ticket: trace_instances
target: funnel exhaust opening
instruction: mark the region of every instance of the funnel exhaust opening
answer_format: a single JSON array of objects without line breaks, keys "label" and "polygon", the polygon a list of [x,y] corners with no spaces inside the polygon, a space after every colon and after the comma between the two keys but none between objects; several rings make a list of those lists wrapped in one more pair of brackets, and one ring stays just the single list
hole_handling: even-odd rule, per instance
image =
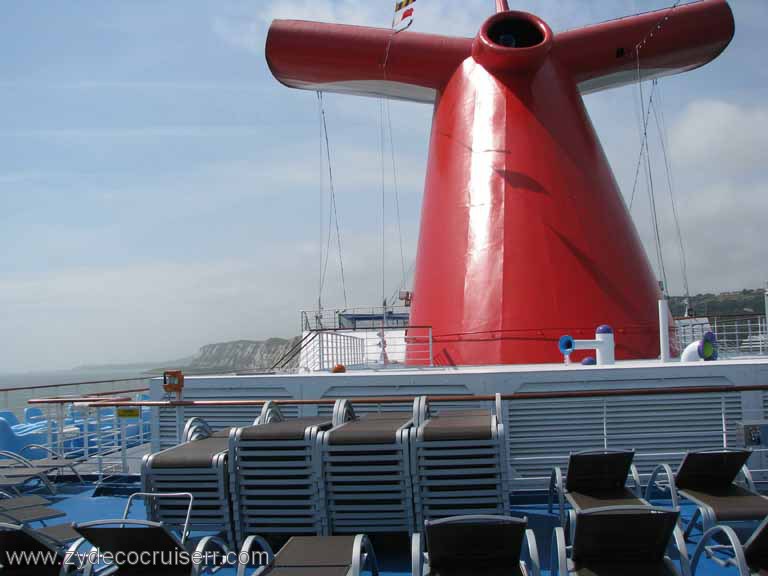
[{"label": "funnel exhaust opening", "polygon": [[488,37],[493,43],[506,48],[528,48],[539,45],[544,42],[545,36],[544,32],[536,22],[525,18],[515,17],[511,17],[498,20],[492,23],[487,32]]}]

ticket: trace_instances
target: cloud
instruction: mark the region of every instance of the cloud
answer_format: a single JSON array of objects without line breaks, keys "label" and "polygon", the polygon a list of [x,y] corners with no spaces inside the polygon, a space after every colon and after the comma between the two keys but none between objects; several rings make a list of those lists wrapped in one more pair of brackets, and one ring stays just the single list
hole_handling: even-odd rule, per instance
[{"label": "cloud", "polygon": [[671,152],[675,161],[687,166],[727,168],[733,170],[749,170],[759,167],[765,167],[768,161],[768,106],[743,106],[719,100],[695,100],[687,106],[671,131]]}]

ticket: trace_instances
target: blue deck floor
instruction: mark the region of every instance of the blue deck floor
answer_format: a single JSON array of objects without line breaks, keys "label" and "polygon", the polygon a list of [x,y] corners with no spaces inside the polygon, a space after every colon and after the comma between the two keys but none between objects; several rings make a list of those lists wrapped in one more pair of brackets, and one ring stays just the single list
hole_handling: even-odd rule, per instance
[{"label": "blue deck floor", "polygon": [[[95,495],[95,487],[72,484],[62,484],[57,495],[52,497],[46,496],[53,501],[52,505],[66,513],[66,517],[50,522],[55,523],[80,522],[98,519],[117,518],[121,517],[128,495]],[[382,576],[405,576],[410,574],[410,541],[406,535],[390,537],[372,537],[373,544],[376,551]],[[527,517],[531,528],[535,531],[544,575],[549,575],[550,546],[552,530],[560,522],[555,514],[549,514],[546,509],[546,505],[542,503],[513,506],[513,515]],[[724,569],[709,560],[703,560],[697,571],[697,575],[711,576],[737,573],[732,569]],[[141,519],[145,518],[145,509],[140,501],[132,507],[131,517]],[[686,520],[693,512],[692,506],[684,505],[681,513]],[[235,574],[235,570],[226,569],[218,572],[221,576]],[[658,501],[653,504],[669,506],[669,502]],[[689,549],[691,555],[694,547],[690,544]],[[139,491],[137,485],[132,491]]]}]

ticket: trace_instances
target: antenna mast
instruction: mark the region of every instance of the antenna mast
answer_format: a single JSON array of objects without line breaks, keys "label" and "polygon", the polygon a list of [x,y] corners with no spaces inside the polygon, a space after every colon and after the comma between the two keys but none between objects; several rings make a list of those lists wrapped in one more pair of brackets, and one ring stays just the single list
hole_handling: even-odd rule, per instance
[{"label": "antenna mast", "polygon": [[496,9],[497,13],[509,11],[509,9],[508,0],[496,0]]}]

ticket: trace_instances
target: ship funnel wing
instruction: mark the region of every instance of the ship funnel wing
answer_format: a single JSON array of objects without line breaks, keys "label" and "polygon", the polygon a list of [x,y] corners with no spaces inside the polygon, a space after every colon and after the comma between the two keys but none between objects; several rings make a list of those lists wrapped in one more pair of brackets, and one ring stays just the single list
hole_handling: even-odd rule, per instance
[{"label": "ship funnel wing", "polygon": [[388,29],[288,20],[275,20],[270,27],[266,45],[267,61],[274,76],[284,84],[294,88],[433,103],[437,93],[461,63],[472,53],[472,39],[406,32],[395,34]]},{"label": "ship funnel wing", "polygon": [[701,0],[693,3],[606,22],[557,34],[553,51],[560,62],[567,67],[583,93],[589,93],[637,82],[639,73],[644,80],[680,73],[702,66],[715,58],[727,47],[734,35],[735,27],[732,11],[726,0]]}]

